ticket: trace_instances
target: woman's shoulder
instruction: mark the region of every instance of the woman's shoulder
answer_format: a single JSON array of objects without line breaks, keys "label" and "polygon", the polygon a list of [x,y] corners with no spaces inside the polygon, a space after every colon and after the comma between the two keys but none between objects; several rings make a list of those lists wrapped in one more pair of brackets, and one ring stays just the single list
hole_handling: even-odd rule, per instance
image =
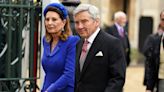
[{"label": "woman's shoulder", "polygon": [[71,42],[78,42],[80,39],[80,37],[76,35],[72,35],[68,37],[68,41]]},{"label": "woman's shoulder", "polygon": [[45,35],[42,39],[43,45],[48,45],[49,44],[46,40],[46,39]]}]

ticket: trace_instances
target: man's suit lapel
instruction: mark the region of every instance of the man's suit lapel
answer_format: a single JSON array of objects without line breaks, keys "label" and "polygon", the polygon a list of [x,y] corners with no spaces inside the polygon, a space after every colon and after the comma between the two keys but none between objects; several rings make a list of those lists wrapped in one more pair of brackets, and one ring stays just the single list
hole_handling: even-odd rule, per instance
[{"label": "man's suit lapel", "polygon": [[120,36],[117,28],[115,24],[113,27],[113,33],[116,37],[120,38]]},{"label": "man's suit lapel", "polygon": [[82,49],[82,47],[84,40],[83,39],[81,40],[80,41],[77,45],[77,50],[76,48],[77,51],[76,56],[77,54],[76,59],[76,61],[79,61],[77,62],[76,63],[76,75],[78,79],[80,76],[80,57]]},{"label": "man's suit lapel", "polygon": [[93,63],[92,59],[94,56],[95,55],[96,55],[97,50],[98,52],[98,48],[102,45],[101,41],[102,43],[101,38],[103,37],[100,37],[102,33],[101,30],[100,31],[93,42],[92,46],[91,46],[86,58],[84,65],[82,70],[80,78],[81,77],[83,77],[81,76],[85,73],[88,66],[92,61]]},{"label": "man's suit lapel", "polygon": [[160,35],[157,33],[156,35],[155,33],[154,40],[155,38],[154,42],[153,42],[155,47],[153,48],[155,48],[155,52],[161,51],[160,50],[160,46],[162,35]]}]

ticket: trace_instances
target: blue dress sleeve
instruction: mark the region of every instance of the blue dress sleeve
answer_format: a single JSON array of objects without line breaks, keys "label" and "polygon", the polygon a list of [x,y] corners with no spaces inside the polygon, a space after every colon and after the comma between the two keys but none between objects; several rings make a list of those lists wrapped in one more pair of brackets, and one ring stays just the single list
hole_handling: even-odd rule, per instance
[{"label": "blue dress sleeve", "polygon": [[47,90],[49,92],[54,92],[58,90],[60,90],[64,88],[69,85],[70,86],[74,87],[74,83],[75,67],[75,63],[76,49],[76,45],[80,38],[77,36],[72,36],[67,40],[69,43],[67,49],[66,59],[65,59],[66,61],[64,69],[63,74],[57,81],[49,86]]}]

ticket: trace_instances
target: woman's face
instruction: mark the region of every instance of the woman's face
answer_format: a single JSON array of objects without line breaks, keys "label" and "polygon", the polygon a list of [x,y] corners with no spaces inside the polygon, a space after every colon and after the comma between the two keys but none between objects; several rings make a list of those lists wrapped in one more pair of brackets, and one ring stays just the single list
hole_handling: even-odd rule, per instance
[{"label": "woman's face", "polygon": [[61,32],[62,28],[64,28],[65,22],[66,21],[61,19],[59,14],[53,11],[48,11],[45,17],[45,27],[47,32],[51,34],[57,34]]}]

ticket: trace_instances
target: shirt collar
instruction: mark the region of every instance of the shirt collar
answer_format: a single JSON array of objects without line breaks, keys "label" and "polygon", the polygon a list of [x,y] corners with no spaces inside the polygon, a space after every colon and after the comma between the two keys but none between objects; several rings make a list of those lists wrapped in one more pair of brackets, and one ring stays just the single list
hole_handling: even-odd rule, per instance
[{"label": "shirt collar", "polygon": [[124,27],[122,27],[117,23],[115,23],[116,26],[118,30],[120,30]]},{"label": "shirt collar", "polygon": [[100,30],[99,26],[96,31],[87,39],[89,43],[91,43],[92,44],[95,38],[99,32]]}]

